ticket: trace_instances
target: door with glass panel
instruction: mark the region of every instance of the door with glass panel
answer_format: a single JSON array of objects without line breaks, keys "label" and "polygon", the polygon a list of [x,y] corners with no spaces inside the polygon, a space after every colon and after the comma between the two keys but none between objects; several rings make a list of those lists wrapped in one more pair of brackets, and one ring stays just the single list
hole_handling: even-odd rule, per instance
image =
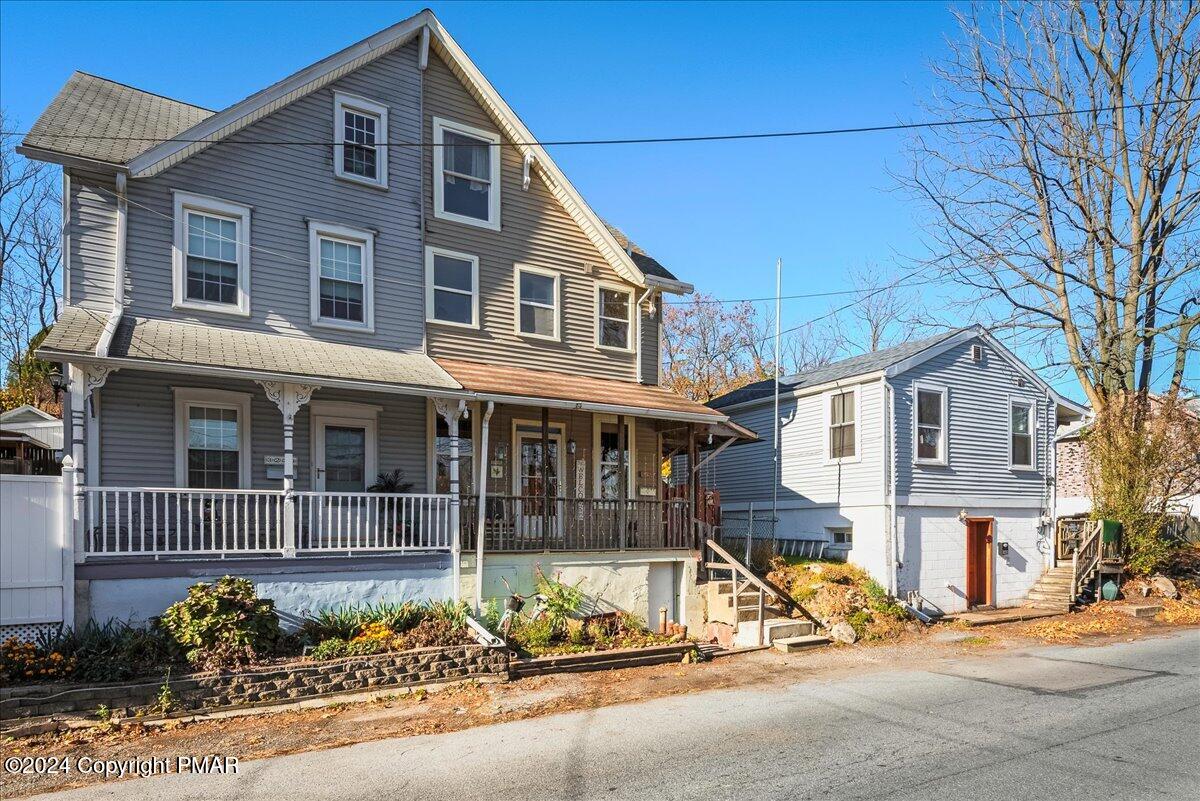
[{"label": "door with glass panel", "polygon": [[514,486],[513,491],[518,497],[516,504],[518,531],[522,539],[535,540],[561,537],[562,527],[559,498],[563,480],[563,463],[560,455],[563,451],[563,435],[561,430],[551,429],[545,454],[540,430],[518,426],[516,434],[517,468],[513,475]]},{"label": "door with glass panel", "polygon": [[313,490],[330,494],[307,511],[310,533],[318,536],[321,547],[374,547],[376,534],[372,499],[366,496],[366,489],[375,477],[375,422],[371,420],[316,416],[313,425],[314,445]]}]

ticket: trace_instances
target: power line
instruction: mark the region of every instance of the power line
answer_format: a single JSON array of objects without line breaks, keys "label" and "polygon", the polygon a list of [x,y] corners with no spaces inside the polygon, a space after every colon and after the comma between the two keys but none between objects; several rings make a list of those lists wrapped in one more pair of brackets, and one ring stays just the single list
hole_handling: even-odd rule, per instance
[{"label": "power line", "polygon": [[[725,304],[749,302],[749,303],[775,301],[775,296],[765,297],[733,299],[701,299],[670,301],[665,301],[662,305],[706,305]],[[841,290],[780,296],[779,300],[804,299],[857,294],[873,291],[873,287],[857,289]],[[940,282],[940,279],[928,279],[923,281],[906,284],[910,286],[916,286]]]},{"label": "power line", "polygon": [[[865,133],[888,132],[969,125],[1026,121],[1047,118],[1146,108],[1199,101],[1200,95],[1186,98],[1170,99],[1139,103],[1000,116],[851,127],[728,134],[591,139],[537,140],[521,142],[499,142],[499,146],[519,147],[534,146],[579,146],[680,143],[755,140],[811,137]],[[170,138],[117,136],[97,134],[57,134],[42,132],[47,136],[60,139],[76,139],[110,141],[196,143],[266,146],[334,146],[342,143],[327,141],[285,140],[221,140],[175,137]],[[426,148],[447,147],[445,143],[423,142],[377,142],[375,147],[417,147]],[[26,136],[29,132],[6,131],[3,135]]]}]

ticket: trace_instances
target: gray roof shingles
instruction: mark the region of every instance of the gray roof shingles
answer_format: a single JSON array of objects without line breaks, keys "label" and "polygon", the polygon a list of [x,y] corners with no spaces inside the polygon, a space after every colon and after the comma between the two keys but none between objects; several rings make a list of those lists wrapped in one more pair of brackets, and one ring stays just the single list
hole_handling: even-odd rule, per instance
[{"label": "gray roof shingles", "polygon": [[[311,379],[310,383],[319,383],[322,378],[360,382],[461,391],[461,385],[424,353],[391,351],[284,335],[243,331],[186,323],[126,316],[122,319],[110,347],[109,356],[150,362],[225,368]],[[79,307],[67,307],[38,351],[48,359],[60,354],[93,354],[107,315]]]},{"label": "gray roof shingles", "polygon": [[55,98],[34,124],[24,140],[24,146],[112,164],[123,164],[157,144],[181,133],[215,112],[141,90],[103,78],[77,71],[71,76]]},{"label": "gray roof shingles", "polygon": [[[822,367],[784,377],[780,383],[781,391],[790,391],[850,378],[884,369],[919,353],[959,333],[966,329],[956,329],[925,338],[908,342],[889,348],[841,360]],[[725,408],[736,404],[773,396],[775,382],[772,378],[752,383],[710,401],[708,405],[713,408]]]}]

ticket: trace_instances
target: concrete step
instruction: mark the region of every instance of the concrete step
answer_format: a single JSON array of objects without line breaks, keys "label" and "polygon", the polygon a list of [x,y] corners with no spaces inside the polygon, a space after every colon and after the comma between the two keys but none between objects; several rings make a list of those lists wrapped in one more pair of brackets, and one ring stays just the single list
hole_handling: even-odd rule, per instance
[{"label": "concrete step", "polygon": [[772,642],[772,646],[777,650],[784,653],[793,653],[804,650],[829,644],[832,640],[828,637],[821,635],[806,635],[781,639]]},{"label": "concrete step", "polygon": [[[756,621],[758,618],[758,608],[756,603],[754,606],[741,608],[737,612],[737,619],[739,623],[747,621]],[[769,604],[764,606],[764,617],[768,619],[786,614],[786,610]]]},{"label": "concrete step", "polygon": [[1041,590],[1034,588],[1027,593],[1027,599],[1031,600],[1059,601],[1068,603],[1073,600],[1070,593],[1066,591],[1058,592],[1060,591]]},{"label": "concrete step", "polygon": [[[781,616],[777,613],[772,613],[771,617],[763,621],[763,632],[762,645],[768,645],[777,640],[813,634],[813,626],[811,622],[806,620],[796,620]],[[734,636],[734,644],[743,647],[755,646],[759,644],[757,618],[741,622]]]},{"label": "concrete step", "polygon": [[1070,604],[1066,603],[1051,601],[1031,601],[1025,605],[1030,608],[1049,610],[1065,613],[1070,611]]}]

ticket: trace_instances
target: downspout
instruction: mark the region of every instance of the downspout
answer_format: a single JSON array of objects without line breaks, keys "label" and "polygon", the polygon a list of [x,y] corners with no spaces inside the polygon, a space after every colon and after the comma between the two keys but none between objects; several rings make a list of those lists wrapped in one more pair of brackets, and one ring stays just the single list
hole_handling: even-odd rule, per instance
[{"label": "downspout", "polygon": [[647,287],[644,293],[638,299],[635,304],[636,320],[636,379],[639,384],[644,383],[643,368],[643,364],[642,321],[642,304],[653,291],[653,287]]},{"label": "downspout", "polygon": [[895,392],[886,377],[882,378],[885,396],[884,410],[885,424],[885,444],[884,477],[886,503],[885,512],[886,548],[887,546],[889,593],[895,597],[898,593],[898,578],[899,550],[896,502],[895,435]]},{"label": "downspout", "polygon": [[95,355],[101,357],[107,356],[111,343],[122,317],[125,303],[126,249],[126,240],[128,205],[127,198],[127,177],[125,173],[117,173],[116,178],[117,216],[117,227],[115,241],[114,264],[113,305],[97,343]]},{"label": "downspout", "polygon": [[479,466],[479,484],[476,529],[476,565],[475,588],[475,615],[482,615],[482,590],[485,535],[485,512],[488,476],[488,444],[490,419],[494,411],[494,401],[488,401],[481,423]]}]

